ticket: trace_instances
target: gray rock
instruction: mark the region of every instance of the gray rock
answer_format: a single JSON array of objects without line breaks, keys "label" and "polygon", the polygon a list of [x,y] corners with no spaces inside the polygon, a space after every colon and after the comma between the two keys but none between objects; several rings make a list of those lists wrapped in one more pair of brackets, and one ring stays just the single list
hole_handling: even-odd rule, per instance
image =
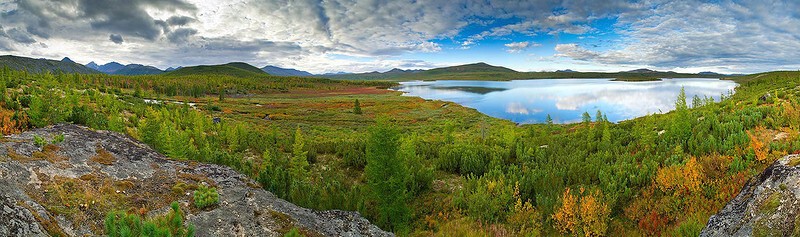
[{"label": "gray rock", "polygon": [[800,182],[800,168],[788,164],[793,160],[800,159],[798,155],[790,155],[778,160],[763,172],[748,182],[742,189],[740,193],[716,214],[711,216],[706,226],[701,232],[701,236],[796,236],[800,231]]},{"label": "gray rock", "polygon": [[[186,215],[187,223],[195,226],[197,236],[277,236],[292,227],[297,227],[306,232],[323,236],[394,236],[371,224],[357,212],[339,211],[318,211],[296,206],[259,187],[254,181],[230,168],[217,165],[169,159],[130,137],[119,133],[104,131],[93,131],[77,125],[61,124],[7,137],[0,145],[0,236],[47,236],[50,229],[72,236],[101,235],[95,231],[102,231],[102,218],[80,222],[73,220],[68,216],[50,212],[41,203],[41,193],[46,193],[46,183],[62,178],[78,180],[91,177],[129,183],[130,188],[116,191],[136,207],[149,207],[148,216],[158,215],[168,212],[170,201],[178,201]],[[206,182],[217,188],[220,198],[220,203],[207,210],[199,210],[191,206],[191,197],[185,193],[172,194],[176,183],[196,184]],[[58,134],[64,134],[66,139],[58,145],[51,159],[40,158],[42,149],[32,144],[34,135],[50,138]],[[111,155],[111,161],[99,161],[95,158],[102,149]]]}]

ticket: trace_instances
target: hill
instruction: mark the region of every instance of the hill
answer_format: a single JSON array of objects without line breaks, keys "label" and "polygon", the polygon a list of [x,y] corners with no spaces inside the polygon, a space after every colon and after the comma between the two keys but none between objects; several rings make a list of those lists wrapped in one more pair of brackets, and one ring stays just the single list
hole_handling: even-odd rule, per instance
[{"label": "hill", "polygon": [[498,81],[522,79],[553,79],[576,78],[616,78],[620,81],[650,81],[659,80],[659,78],[718,78],[720,75],[698,74],[691,74],[671,72],[664,72],[647,69],[640,69],[624,72],[609,73],[607,72],[579,72],[571,70],[561,70],[553,72],[519,72],[508,68],[490,65],[485,63],[470,64],[426,70],[393,70],[382,73],[376,72],[353,74],[329,75],[320,75],[323,77],[335,79],[356,80],[382,80],[397,81],[420,80],[494,80]]},{"label": "hill", "polygon": [[61,61],[45,59],[36,59],[9,55],[0,56],[0,67],[6,66],[13,70],[26,70],[33,73],[48,72],[54,73],[58,72],[88,74],[95,74],[100,72],[74,62],[73,62],[67,58]]},{"label": "hill", "polygon": [[260,69],[263,71],[271,75],[280,76],[314,76],[311,73],[304,71],[294,69],[284,68],[269,65],[262,68]]},{"label": "hill", "polygon": [[110,74],[121,75],[152,75],[164,73],[165,72],[161,70],[152,66],[148,66],[139,64],[129,64],[119,69]]},{"label": "hill", "polygon": [[184,67],[164,74],[171,76],[194,75],[216,74],[243,77],[264,75],[268,74],[258,68],[253,66],[246,63],[238,62],[229,63],[218,65],[205,65]]}]

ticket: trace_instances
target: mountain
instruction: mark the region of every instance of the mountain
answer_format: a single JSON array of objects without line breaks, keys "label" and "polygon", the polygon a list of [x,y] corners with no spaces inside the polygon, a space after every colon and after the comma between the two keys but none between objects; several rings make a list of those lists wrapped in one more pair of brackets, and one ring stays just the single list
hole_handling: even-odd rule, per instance
[{"label": "mountain", "polygon": [[120,75],[149,75],[160,74],[165,72],[155,67],[138,64],[133,64],[123,65],[119,63],[115,62],[110,62],[103,65],[98,65],[93,61],[85,65],[88,67],[107,74]]},{"label": "mountain", "polygon": [[112,74],[118,70],[122,69],[122,68],[126,66],[116,62],[110,62],[103,65],[98,65],[94,62],[93,61],[88,64],[85,66],[93,69],[103,73]]},{"label": "mountain", "polygon": [[262,68],[261,69],[261,70],[271,75],[280,76],[311,76],[314,75],[308,72],[294,69],[284,68],[269,65]]},{"label": "mountain", "polygon": [[555,72],[564,73],[571,73],[578,72],[570,69],[566,69],[564,70],[558,70]]},{"label": "mountain", "polygon": [[636,69],[634,70],[622,72],[620,73],[660,73],[660,72],[648,69]]},{"label": "mountain", "polygon": [[511,69],[503,67],[490,65],[482,62],[478,63],[470,64],[455,66],[439,68],[431,69],[424,72],[427,73],[436,74],[453,73],[483,73],[490,72],[509,73],[513,73],[518,72]]},{"label": "mountain", "polygon": [[258,68],[253,66],[246,63],[238,62],[229,63],[218,65],[201,65],[197,66],[185,67],[166,73],[166,75],[178,76],[183,75],[195,75],[218,74],[233,76],[237,76],[246,77],[254,76],[269,75],[267,73]]},{"label": "mountain", "polygon": [[119,75],[152,75],[164,73],[165,72],[161,70],[152,66],[148,66],[139,64],[129,64],[120,69],[113,72],[112,74]]},{"label": "mountain", "polygon": [[417,69],[404,70],[402,69],[394,68],[388,71],[384,72],[384,74],[393,74],[410,73],[414,73],[423,71],[425,70]]},{"label": "mountain", "polygon": [[0,56],[0,67],[5,66],[15,70],[25,70],[36,73],[43,72],[49,72],[53,73],[58,72],[88,74],[95,74],[100,72],[95,70],[74,62],[68,58],[65,58],[60,61],[45,59],[37,59],[8,55]]},{"label": "mountain", "polygon": [[179,67],[169,67],[163,71],[168,72],[169,72],[177,70],[182,68],[182,66],[177,66]]},{"label": "mountain", "polygon": [[353,74],[339,74],[335,75],[327,74],[319,76],[336,79],[359,80],[462,80],[485,79],[505,79],[512,74],[518,74],[519,72],[513,70],[505,67],[495,66],[481,62],[477,63],[469,64],[425,70],[404,70],[395,68],[391,70],[382,73],[378,72],[361,73]]},{"label": "mountain", "polygon": [[98,65],[93,61],[85,65],[87,67],[92,69],[97,70],[99,69],[99,65]]}]

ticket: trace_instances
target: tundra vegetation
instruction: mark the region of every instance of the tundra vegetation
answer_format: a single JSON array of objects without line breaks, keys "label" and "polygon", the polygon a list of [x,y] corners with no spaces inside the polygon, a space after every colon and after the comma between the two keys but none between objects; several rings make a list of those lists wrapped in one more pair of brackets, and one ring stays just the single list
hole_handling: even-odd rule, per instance
[{"label": "tundra vegetation", "polygon": [[[575,235],[596,236],[681,235],[698,233],[708,218],[734,197],[745,182],[783,154],[800,152],[800,72],[772,72],[736,78],[741,84],[735,94],[723,95],[721,102],[706,98],[692,98],[689,104],[684,94],[676,100],[676,110],[611,124],[599,111],[586,111],[582,123],[517,125],[458,106],[444,106],[444,102],[399,96],[399,92],[381,90],[393,84],[385,82],[348,82],[314,78],[201,74],[183,75],[137,76],[31,73],[5,68],[0,73],[0,132],[8,134],[56,123],[72,123],[125,133],[147,144],[171,158],[226,165],[258,181],[263,188],[298,205],[316,209],[356,210],[381,227],[403,235],[483,236],[494,235]],[[165,220],[145,220],[130,210],[107,210],[106,231],[111,237],[122,231],[161,231],[165,227],[173,235],[191,234],[191,227],[177,227],[180,208],[174,208]],[[194,192],[198,208],[211,204],[211,188]]]}]

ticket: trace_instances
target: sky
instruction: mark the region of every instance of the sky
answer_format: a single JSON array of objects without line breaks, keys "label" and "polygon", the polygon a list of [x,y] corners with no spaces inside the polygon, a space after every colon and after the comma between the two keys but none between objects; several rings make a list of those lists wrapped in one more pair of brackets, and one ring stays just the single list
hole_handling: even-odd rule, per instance
[{"label": "sky", "polygon": [[683,72],[753,73],[767,71],[800,69],[800,5],[798,0],[682,0],[678,1],[656,0],[628,1],[564,0],[491,1],[487,0],[261,0],[0,0],[0,53],[37,58],[61,59],[66,56],[79,63],[95,62],[101,65],[111,61],[151,65],[161,68],[233,62],[246,62],[258,67],[270,65],[319,73],[386,71],[393,68],[423,69],[479,62],[484,62],[521,71],[550,71],[568,69],[582,71],[618,71],[645,68]]}]

